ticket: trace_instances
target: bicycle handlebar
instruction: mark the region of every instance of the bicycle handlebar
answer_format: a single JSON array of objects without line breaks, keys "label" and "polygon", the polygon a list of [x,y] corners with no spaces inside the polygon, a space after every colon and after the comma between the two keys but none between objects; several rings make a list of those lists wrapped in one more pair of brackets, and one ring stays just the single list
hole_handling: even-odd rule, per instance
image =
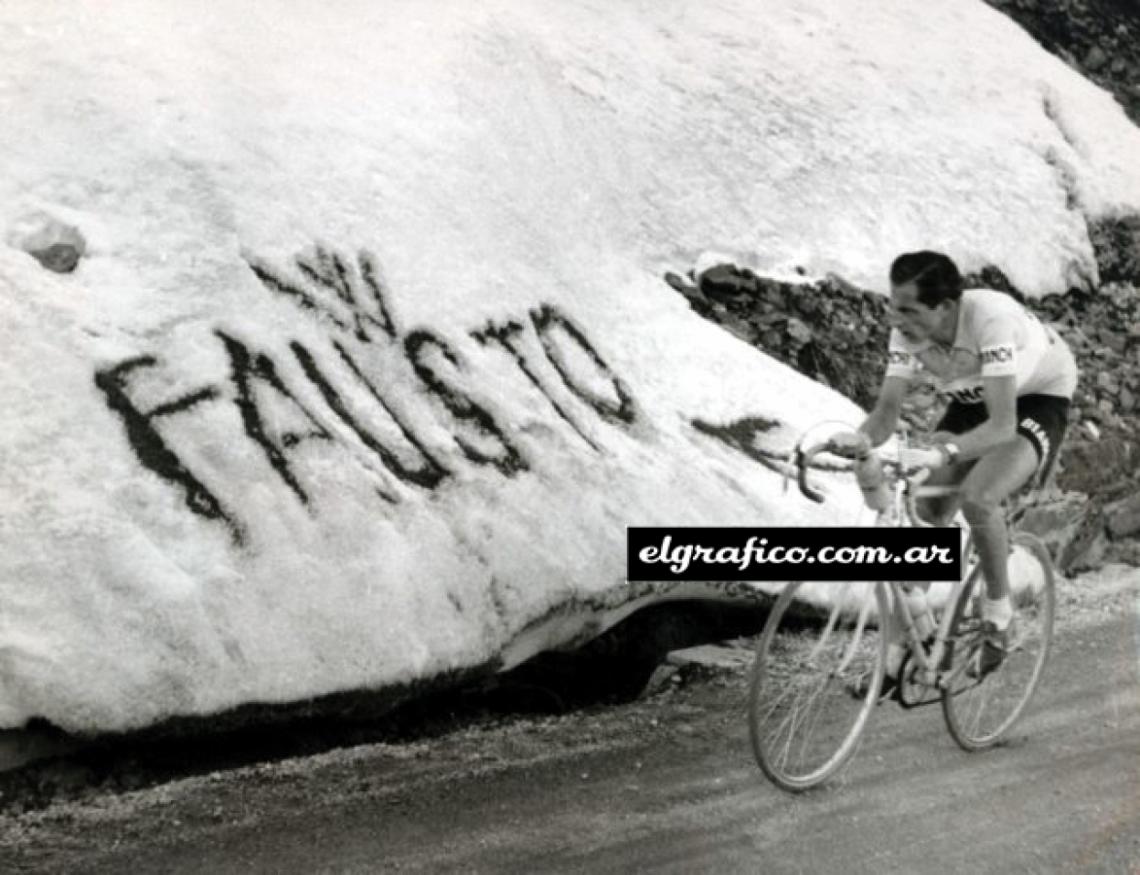
[{"label": "bicycle handlebar", "polygon": [[[794,452],[794,461],[797,471],[797,484],[802,494],[811,501],[822,504],[825,500],[824,494],[808,483],[808,471],[814,458],[822,452],[827,452],[842,458],[852,458],[849,454],[842,452],[833,441],[829,440],[806,449],[798,442]],[[927,480],[932,473],[930,468],[924,467],[908,473],[898,460],[886,458],[880,460],[885,471],[894,479],[905,479],[909,488],[917,487]]]},{"label": "bicycle handlebar", "polygon": [[823,494],[809,485],[807,481],[808,469],[815,455],[829,447],[830,441],[806,451],[798,443],[795,449],[795,463],[797,470],[797,484],[802,494],[810,500],[821,504],[825,502],[825,498]]}]

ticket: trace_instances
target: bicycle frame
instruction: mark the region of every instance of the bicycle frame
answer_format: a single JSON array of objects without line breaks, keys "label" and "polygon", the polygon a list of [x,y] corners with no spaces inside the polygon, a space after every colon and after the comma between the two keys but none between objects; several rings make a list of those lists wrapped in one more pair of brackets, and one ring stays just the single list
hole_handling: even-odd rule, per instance
[{"label": "bicycle frame", "polygon": [[[968,532],[962,551],[962,573],[947,599],[928,655],[919,636],[914,619],[904,595],[903,583],[896,581],[883,581],[889,591],[892,610],[903,629],[912,658],[917,665],[913,678],[922,685],[941,690],[966,667],[962,662],[952,674],[939,672],[950,638],[950,628],[956,613],[955,609],[963,593],[981,571],[979,564],[968,564],[972,546],[972,534]],[[934,525],[921,517],[916,508],[917,499],[957,495],[957,486],[923,486],[924,474],[914,477],[897,476],[893,485],[893,499],[891,508],[879,514],[876,524],[910,525],[920,527],[930,527]]]}]

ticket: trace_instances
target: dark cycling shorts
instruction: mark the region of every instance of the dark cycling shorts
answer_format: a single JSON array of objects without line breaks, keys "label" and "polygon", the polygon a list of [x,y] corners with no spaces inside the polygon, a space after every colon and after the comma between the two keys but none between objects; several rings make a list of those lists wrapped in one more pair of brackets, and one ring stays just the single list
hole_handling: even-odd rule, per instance
[{"label": "dark cycling shorts", "polygon": [[[1030,394],[1018,397],[1016,402],[1017,432],[1030,441],[1037,455],[1039,461],[1034,475],[1043,480],[1054,464],[1067,426],[1070,400],[1059,396],[1039,394]],[[959,434],[963,433],[979,425],[988,419],[988,412],[984,402],[966,404],[952,400],[935,430]]]}]

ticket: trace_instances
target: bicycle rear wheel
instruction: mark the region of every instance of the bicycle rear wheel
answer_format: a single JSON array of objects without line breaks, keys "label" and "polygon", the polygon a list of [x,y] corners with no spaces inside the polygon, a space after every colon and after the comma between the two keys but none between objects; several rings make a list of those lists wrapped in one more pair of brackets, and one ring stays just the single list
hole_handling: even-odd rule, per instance
[{"label": "bicycle rear wheel", "polygon": [[815,608],[792,601],[801,584],[789,583],[772,608],[758,644],[749,697],[749,722],[751,743],[758,764],[768,778],[784,790],[801,791],[816,786],[835,774],[854,752],[882,685],[887,643],[880,624],[889,615],[885,585],[866,582],[829,584],[830,607]]},{"label": "bicycle rear wheel", "polygon": [[983,576],[976,574],[959,599],[950,628],[950,639],[954,644],[955,654],[942,696],[943,713],[951,736],[965,750],[980,750],[997,744],[1023,713],[1040,681],[1051,645],[1055,605],[1054,570],[1046,548],[1036,537],[1018,532],[1010,539],[1013,545],[1024,549],[1035,565],[1032,576],[1036,584],[1014,596],[1015,630],[1009,653],[997,669],[981,678],[974,677],[981,651],[981,619],[977,609]]}]

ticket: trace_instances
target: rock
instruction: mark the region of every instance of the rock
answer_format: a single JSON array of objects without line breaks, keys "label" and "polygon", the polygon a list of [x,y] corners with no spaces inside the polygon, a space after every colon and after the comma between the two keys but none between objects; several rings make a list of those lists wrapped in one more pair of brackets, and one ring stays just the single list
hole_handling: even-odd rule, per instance
[{"label": "rock", "polygon": [[1133,536],[1140,534],[1140,494],[1136,494],[1127,499],[1109,506],[1105,508],[1106,524],[1110,536],[1115,539]]},{"label": "rock", "polygon": [[1014,286],[1003,271],[995,265],[989,263],[976,273],[962,276],[963,288],[987,288],[1007,293],[1023,304],[1026,299],[1023,293]]},{"label": "rock", "polygon": [[33,256],[43,267],[58,273],[69,273],[73,271],[86,251],[86,241],[78,228],[63,222],[44,212],[34,212],[23,216],[12,225],[7,235],[8,244]]},{"label": "rock", "polygon": [[788,335],[799,344],[805,344],[811,341],[813,336],[813,332],[805,323],[795,317],[788,320],[786,328]]},{"label": "rock", "polygon": [[679,667],[687,667],[691,666],[718,671],[733,671],[750,666],[753,660],[751,651],[739,648],[714,645],[701,645],[670,652],[666,658],[666,664]]},{"label": "rock", "polygon": [[1102,332],[1102,340],[1110,351],[1117,355],[1124,355],[1127,345],[1127,339],[1120,333],[1113,331]]},{"label": "rock", "polygon": [[1068,492],[1055,499],[1037,504],[1027,509],[1018,525],[1019,529],[1036,535],[1044,542],[1059,569],[1064,573],[1068,573],[1087,559],[1095,544],[1096,536],[1103,531],[1103,518],[1084,494]]},{"label": "rock", "polygon": [[692,301],[707,302],[703,295],[697,287],[689,282],[683,277],[675,273],[667,272],[664,276],[666,283]]},{"label": "rock", "polygon": [[755,283],[747,277],[735,266],[728,264],[720,264],[698,273],[698,286],[705,295],[715,300],[726,302],[755,290]]},{"label": "rock", "polygon": [[639,697],[643,699],[650,697],[664,688],[677,676],[679,669],[676,665],[662,664],[655,668],[645,686],[640,693]]},{"label": "rock", "polygon": [[1106,53],[1100,47],[1094,45],[1087,54],[1084,60],[1084,66],[1090,71],[1095,72],[1101,69],[1108,60]]},{"label": "rock", "polygon": [[1140,567],[1140,540],[1134,539],[1129,539],[1122,541],[1111,542],[1106,552],[1106,562],[1117,562]]},{"label": "rock", "polygon": [[45,249],[33,251],[29,253],[38,260],[42,266],[56,273],[69,273],[75,270],[83,252],[75,246],[64,243],[57,243],[50,246]]}]

